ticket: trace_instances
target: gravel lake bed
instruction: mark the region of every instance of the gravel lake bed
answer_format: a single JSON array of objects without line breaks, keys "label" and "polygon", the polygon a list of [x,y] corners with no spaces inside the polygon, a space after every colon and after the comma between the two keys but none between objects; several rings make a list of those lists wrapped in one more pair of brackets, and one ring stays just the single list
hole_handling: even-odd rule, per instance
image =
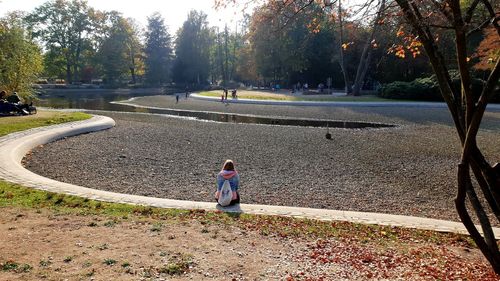
[{"label": "gravel lake bed", "polygon": [[[459,141],[447,110],[438,108],[273,106],[240,104],[226,104],[182,98],[178,105],[172,95],[135,98],[134,103],[145,106],[281,117],[312,118],[352,121],[380,122],[398,125],[394,128],[372,129],[345,129],[329,128],[332,140],[325,139],[326,128],[225,123],[203,121],[153,114],[110,112],[95,112],[114,118],[117,126],[109,130],[68,138],[34,149],[24,160],[25,166],[35,173],[61,181],[108,191],[166,198],[199,201],[213,201],[216,175],[225,159],[233,159],[240,174],[242,203],[249,203],[387,213],[453,220],[458,220],[453,201],[456,193],[456,165],[459,159]],[[487,112],[478,141],[488,160],[498,161],[500,154],[500,112]]]}]

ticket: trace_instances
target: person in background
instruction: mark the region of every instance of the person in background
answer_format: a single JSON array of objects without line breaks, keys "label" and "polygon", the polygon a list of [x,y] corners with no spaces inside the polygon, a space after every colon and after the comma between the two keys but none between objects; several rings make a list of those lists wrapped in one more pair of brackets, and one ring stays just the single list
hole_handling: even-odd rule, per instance
[{"label": "person in background", "polygon": [[0,102],[5,102],[5,98],[7,94],[6,91],[2,90],[1,92],[0,90]]},{"label": "person in background", "polygon": [[18,104],[22,101],[21,100],[18,95],[17,92],[14,92],[13,94],[7,97],[7,102],[17,105]]}]

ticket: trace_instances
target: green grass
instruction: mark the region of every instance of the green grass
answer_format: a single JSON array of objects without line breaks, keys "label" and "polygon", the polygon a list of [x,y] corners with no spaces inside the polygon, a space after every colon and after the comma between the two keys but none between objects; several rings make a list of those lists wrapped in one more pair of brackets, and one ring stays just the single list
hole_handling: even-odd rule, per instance
[{"label": "green grass", "polygon": [[189,211],[169,209],[162,209],[140,206],[124,204],[102,202],[75,196],[60,194],[27,188],[4,181],[0,181],[0,208],[5,207],[27,208],[34,209],[42,209],[44,208],[52,210],[60,214],[105,215],[118,219],[131,214],[135,214],[143,216],[161,216],[163,217],[176,216],[184,214],[189,214]]},{"label": "green grass", "polygon": [[39,127],[59,124],[69,122],[85,120],[91,118],[91,115],[85,113],[77,112],[62,112],[40,111],[37,115],[22,116],[18,116],[0,117],[0,136],[2,136],[15,132],[26,130],[33,128]]},{"label": "green grass", "polygon": [[[317,96],[313,97],[303,96],[291,96],[279,93],[264,92],[258,91],[240,91],[237,96],[242,99],[268,100],[287,101],[327,101],[350,102],[395,102],[396,100],[380,98],[376,96],[372,95],[356,96],[342,96],[338,97],[330,96]],[[202,96],[215,97],[220,98],[222,91],[204,91],[204,92],[197,93]]]},{"label": "green grass", "polygon": [[321,238],[339,238],[348,237],[352,239],[378,243],[397,243],[403,241],[411,241],[415,239],[422,241],[447,243],[464,245],[468,247],[474,246],[473,242],[467,236],[455,234],[446,234],[430,231],[409,229],[385,226],[369,225],[335,221],[330,222],[275,216],[225,213],[220,211],[208,212],[201,210],[190,210],[166,209],[125,204],[102,202],[69,195],[59,194],[32,189],[9,183],[4,181],[0,181],[0,208],[10,207],[40,210],[47,209],[61,215],[67,214],[71,215],[97,215],[107,217],[114,221],[133,219],[152,219],[151,226],[152,232],[162,223],[179,223],[196,221],[205,226],[213,225],[217,226],[232,225],[247,231],[256,231],[264,236],[293,237],[316,239]]}]

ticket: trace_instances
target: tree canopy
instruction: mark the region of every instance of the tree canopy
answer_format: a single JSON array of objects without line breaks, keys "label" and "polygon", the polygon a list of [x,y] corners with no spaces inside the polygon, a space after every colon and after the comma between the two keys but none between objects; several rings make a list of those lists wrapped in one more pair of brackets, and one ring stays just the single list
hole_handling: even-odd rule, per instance
[{"label": "tree canopy", "polygon": [[31,39],[22,25],[22,22],[17,19],[17,15],[13,14],[0,20],[0,88],[9,92],[16,92],[25,97],[29,96],[32,91],[31,85],[36,81],[38,75],[42,70],[42,58],[40,49]]},{"label": "tree canopy", "polygon": [[174,72],[174,80],[178,82],[187,83],[205,83],[209,77],[210,65],[210,50],[212,43],[210,30],[208,27],[207,15],[200,11],[193,10],[189,12],[187,19],[177,33],[175,53]]},{"label": "tree canopy", "polygon": [[171,37],[165,25],[163,17],[159,13],[155,13],[148,18],[148,24],[146,34],[146,39],[144,51],[145,57],[145,72],[146,80],[148,83],[160,85],[160,84],[169,82],[170,78],[170,72],[172,57],[172,43]]},{"label": "tree canopy", "polygon": [[26,19],[29,24],[34,37],[42,41],[45,47],[53,58],[64,63],[67,82],[71,82],[78,79],[79,72],[82,67],[81,62],[82,54],[93,30],[95,22],[95,17],[94,10],[89,6],[85,0],[74,0],[70,1],[60,0],[53,0],[43,4],[32,12]]}]

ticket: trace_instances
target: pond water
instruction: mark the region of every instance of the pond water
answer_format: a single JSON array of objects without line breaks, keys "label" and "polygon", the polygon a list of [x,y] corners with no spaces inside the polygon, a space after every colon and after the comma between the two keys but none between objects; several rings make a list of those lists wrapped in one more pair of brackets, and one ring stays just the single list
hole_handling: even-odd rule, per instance
[{"label": "pond water", "polygon": [[394,127],[396,125],[377,123],[312,119],[282,118],[248,115],[190,110],[181,110],[165,108],[152,108],[136,107],[115,102],[123,101],[135,97],[149,96],[162,94],[163,90],[157,89],[144,89],[142,90],[55,90],[47,91],[38,97],[36,104],[38,106],[61,109],[75,109],[98,110],[126,112],[135,112],[161,114],[186,117],[191,117],[203,120],[234,123],[247,123],[273,125],[290,126],[322,127],[355,129],[366,128],[381,128]]}]

